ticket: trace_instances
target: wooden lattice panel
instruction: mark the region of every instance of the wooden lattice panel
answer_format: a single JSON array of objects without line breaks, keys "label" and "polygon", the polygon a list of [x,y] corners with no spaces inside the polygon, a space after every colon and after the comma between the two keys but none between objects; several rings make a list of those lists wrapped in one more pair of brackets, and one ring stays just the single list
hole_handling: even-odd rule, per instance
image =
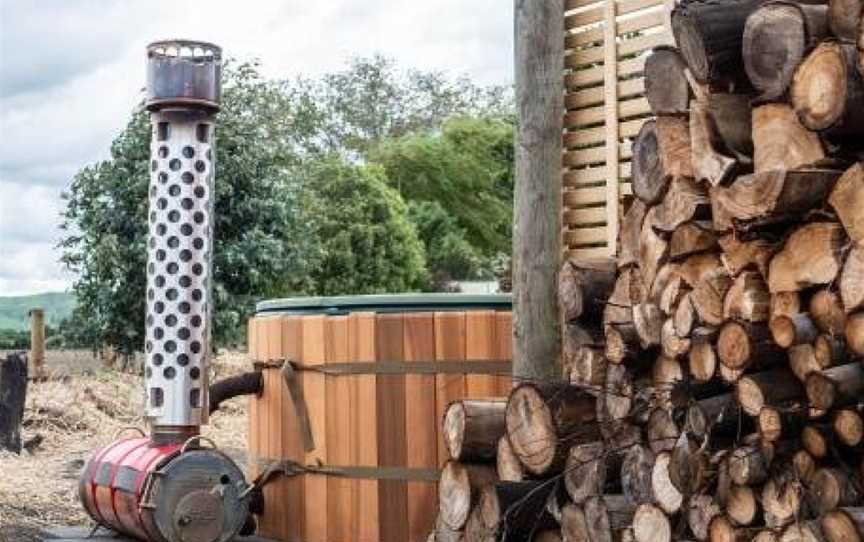
[{"label": "wooden lattice panel", "polygon": [[566,0],[565,7],[565,113],[563,124],[562,247],[564,255],[614,255],[619,218],[621,198],[631,193],[630,178],[631,143],[643,123],[651,114],[644,92],[642,73],[645,59],[653,47],[672,43],[668,20],[673,0]]}]

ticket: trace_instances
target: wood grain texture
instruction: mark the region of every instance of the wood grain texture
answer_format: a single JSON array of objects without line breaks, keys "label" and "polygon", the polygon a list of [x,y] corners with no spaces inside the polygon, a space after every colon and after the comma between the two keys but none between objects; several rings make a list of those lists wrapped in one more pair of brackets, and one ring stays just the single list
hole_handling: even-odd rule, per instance
[{"label": "wood grain texture", "polygon": [[[512,311],[500,311],[496,313],[496,344],[495,357],[496,359],[512,361],[513,323]],[[513,380],[512,376],[505,375],[496,377],[497,387],[496,395],[502,397],[508,397],[513,386]]]},{"label": "wood grain texture", "polygon": [[[496,341],[495,333],[496,327],[495,311],[491,310],[466,311],[466,360],[488,360],[495,359]],[[492,375],[466,374],[466,398],[491,398],[497,395],[496,377]]]},{"label": "wood grain texture", "polygon": [[[280,528],[283,539],[292,542],[302,540],[305,523],[304,511],[306,500],[305,482],[303,477],[279,477],[272,483],[276,485],[278,497],[281,503]],[[290,394],[276,368],[268,370],[277,374],[281,397],[282,443],[283,457],[300,462],[305,459],[305,453],[300,436],[300,424],[293,407]],[[287,316],[282,319],[281,328],[282,351],[285,357],[298,360],[302,359],[303,333],[302,316]]]},{"label": "wood grain texture", "polygon": [[[337,466],[354,466],[349,439],[354,406],[351,402],[351,394],[352,380],[357,377],[345,375],[346,376],[325,376],[326,402],[326,420],[327,464]],[[328,535],[333,542],[351,542],[353,526],[360,519],[354,517],[355,483],[350,479],[331,475],[327,480],[327,509]],[[348,316],[328,316],[325,320],[325,358],[328,363],[343,363],[349,361]]]},{"label": "wood grain texture", "polygon": [[[315,439],[315,449],[305,455],[305,464],[325,463],[327,459],[326,418],[326,388],[324,375],[305,371],[302,376],[303,393],[307,404],[312,432]],[[327,509],[327,476],[307,473],[304,477],[305,504],[304,535],[306,540],[328,540],[328,527],[327,516],[320,511]],[[302,317],[302,330],[301,361],[308,365],[320,365],[326,361],[325,343],[325,316],[314,315]]]},{"label": "wood grain texture", "polygon": [[[464,312],[434,312],[435,340],[435,359],[442,361],[456,361],[466,359],[466,318]],[[458,374],[441,374],[436,376],[436,409],[435,420],[442,420],[447,406],[450,402],[466,398],[466,379],[464,375]],[[438,438],[438,465],[442,467],[448,457],[448,453],[442,439]]]}]

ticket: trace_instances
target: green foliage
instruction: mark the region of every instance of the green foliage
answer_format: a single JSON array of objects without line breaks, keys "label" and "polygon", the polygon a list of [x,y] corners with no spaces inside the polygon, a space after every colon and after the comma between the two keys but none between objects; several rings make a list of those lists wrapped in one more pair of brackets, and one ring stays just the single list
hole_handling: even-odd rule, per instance
[{"label": "green foliage", "polygon": [[478,251],[466,238],[464,230],[458,226],[455,218],[451,215],[436,201],[427,201],[408,203],[409,217],[424,245],[428,267],[432,275],[431,280],[436,287],[452,280],[490,278],[490,271]]},{"label": "green foliage", "polygon": [[[458,227],[464,230],[465,238],[479,255],[488,260],[502,253],[509,253],[511,241],[513,182],[513,149],[514,127],[510,120],[498,118],[454,118],[444,123],[439,132],[426,132],[385,140],[370,153],[370,161],[379,163],[383,166],[389,181],[406,200],[420,202],[436,202],[448,214],[454,218]],[[455,278],[466,278],[458,273]]]}]

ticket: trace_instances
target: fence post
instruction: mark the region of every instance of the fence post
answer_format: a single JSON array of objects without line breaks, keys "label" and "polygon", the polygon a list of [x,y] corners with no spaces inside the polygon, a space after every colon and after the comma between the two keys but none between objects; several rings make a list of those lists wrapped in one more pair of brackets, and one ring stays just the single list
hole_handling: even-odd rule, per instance
[{"label": "fence post", "polygon": [[40,308],[34,308],[29,311],[30,321],[31,341],[30,358],[34,374],[34,378],[41,379],[45,377],[44,363],[45,359],[45,334],[44,309]]}]

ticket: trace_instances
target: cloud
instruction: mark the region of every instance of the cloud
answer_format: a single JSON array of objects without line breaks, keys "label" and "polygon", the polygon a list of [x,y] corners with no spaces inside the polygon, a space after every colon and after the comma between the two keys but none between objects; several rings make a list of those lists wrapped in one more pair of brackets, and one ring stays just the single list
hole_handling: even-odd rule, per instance
[{"label": "cloud", "polygon": [[0,151],[0,295],[68,287],[72,279],[57,262],[58,216],[63,204],[60,195],[81,167],[107,157],[112,139],[120,133],[140,100],[144,79],[144,48],[149,41],[175,37],[200,39],[220,44],[228,55],[241,59],[260,58],[265,76],[273,78],[313,75],[342,68],[349,57],[379,53],[395,58],[400,66],[467,75],[480,84],[512,84],[512,3],[495,0],[437,0],[433,2],[408,2],[397,0],[337,0],[313,3],[302,0],[263,0],[243,4],[192,0],[154,0],[120,1],[91,0],[35,1],[0,0],[0,132],[5,136]]}]

